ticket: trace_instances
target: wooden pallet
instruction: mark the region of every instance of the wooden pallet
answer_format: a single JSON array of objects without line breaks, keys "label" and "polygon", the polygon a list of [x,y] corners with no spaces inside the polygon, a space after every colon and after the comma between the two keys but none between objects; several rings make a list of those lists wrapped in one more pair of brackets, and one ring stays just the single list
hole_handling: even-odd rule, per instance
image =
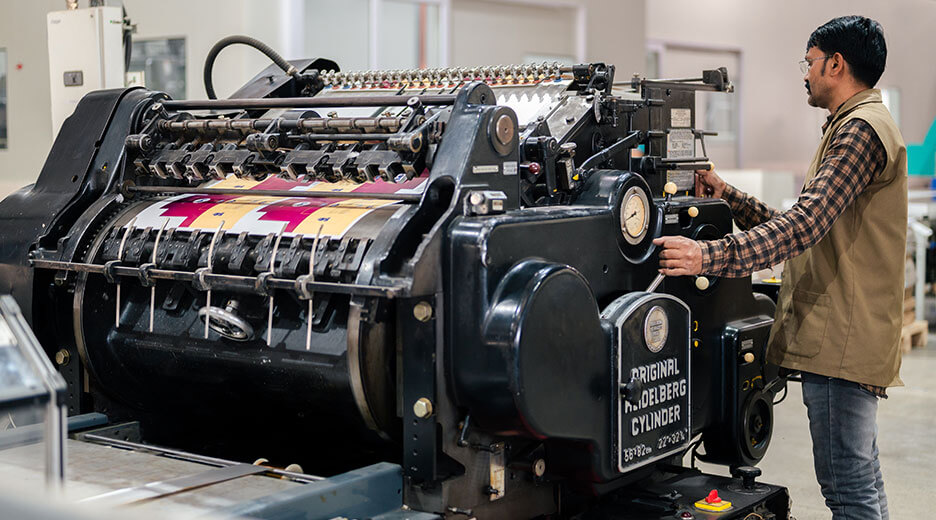
[{"label": "wooden pallet", "polygon": [[903,327],[901,338],[901,349],[904,353],[908,352],[915,347],[925,347],[927,342],[928,328],[928,322],[924,320],[917,320],[910,324]]},{"label": "wooden pallet", "polygon": [[911,325],[916,320],[915,305],[915,298],[911,296],[910,297],[906,297],[903,303],[903,308],[904,312],[902,325],[905,326]]}]

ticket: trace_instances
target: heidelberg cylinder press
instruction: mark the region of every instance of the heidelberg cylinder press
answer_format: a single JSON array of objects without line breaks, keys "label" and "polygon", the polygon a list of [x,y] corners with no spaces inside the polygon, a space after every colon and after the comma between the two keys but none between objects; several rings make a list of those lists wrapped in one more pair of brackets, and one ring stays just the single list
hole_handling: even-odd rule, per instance
[{"label": "heidelberg cylinder press", "polygon": [[[212,514],[264,518],[454,518],[787,519],[790,505],[786,488],[759,483],[756,465],[770,445],[775,397],[786,385],[763,355],[776,306],[747,279],[657,278],[656,237],[670,234],[710,240],[732,232],[732,215],[726,202],[696,195],[693,170],[710,167],[695,116],[695,92],[733,90],[724,69],[704,71],[698,79],[615,81],[614,67],[599,62],[566,67],[557,64],[346,73],[328,59],[286,61],[264,47],[275,63],[227,99],[214,99],[210,67],[223,45],[255,41],[232,37],[214,49],[206,67],[207,100],[175,100],[140,87],[87,94],[63,125],[37,181],[0,202],[0,292],[12,293],[47,354],[66,379],[71,451],[97,449],[96,461],[128,452],[202,464],[206,476],[179,482],[171,493],[147,488],[149,503],[209,492],[218,481],[239,488],[240,501],[213,501]],[[696,459],[731,467],[733,478],[705,474],[693,468]],[[212,471],[256,469],[213,479]],[[114,459],[110,472],[134,470]]]}]

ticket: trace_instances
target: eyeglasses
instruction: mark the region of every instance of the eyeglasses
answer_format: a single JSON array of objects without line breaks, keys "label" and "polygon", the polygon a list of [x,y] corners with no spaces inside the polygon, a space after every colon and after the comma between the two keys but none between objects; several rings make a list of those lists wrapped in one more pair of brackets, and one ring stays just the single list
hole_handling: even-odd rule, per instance
[{"label": "eyeglasses", "polygon": [[828,55],[820,57],[812,58],[807,58],[803,60],[798,62],[801,71],[804,74],[808,73],[809,70],[812,63],[817,60],[826,59],[832,57],[832,55]]}]

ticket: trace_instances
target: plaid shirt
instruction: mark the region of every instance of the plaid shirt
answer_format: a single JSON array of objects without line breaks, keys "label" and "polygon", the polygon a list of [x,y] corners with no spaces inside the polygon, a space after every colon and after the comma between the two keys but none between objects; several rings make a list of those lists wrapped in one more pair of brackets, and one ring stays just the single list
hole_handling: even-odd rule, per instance
[{"label": "plaid shirt", "polygon": [[827,233],[837,219],[875,177],[882,172],[886,163],[886,154],[883,145],[870,125],[863,120],[855,119],[841,126],[831,142],[814,178],[805,185],[797,201],[790,210],[783,212],[770,208],[762,202],[730,186],[726,187],[723,197],[731,207],[734,219],[743,232],[728,235],[719,240],[699,241],[702,251],[702,273],[720,277],[733,278],[742,277],[797,256],[820,241]]},{"label": "plaid shirt", "polygon": [[[840,127],[832,139],[814,178],[805,185],[797,201],[789,211],[781,212],[771,208],[755,198],[727,185],[722,197],[730,204],[735,222],[744,232],[728,235],[719,240],[699,241],[702,252],[702,273],[727,278],[742,277],[797,256],[820,241],[847,207],[852,204],[873,179],[882,172],[886,164],[886,153],[883,145],[871,126],[865,121],[854,119]],[[886,398],[886,389],[869,385],[860,385],[879,397]],[[831,115],[823,130],[827,128]]]}]

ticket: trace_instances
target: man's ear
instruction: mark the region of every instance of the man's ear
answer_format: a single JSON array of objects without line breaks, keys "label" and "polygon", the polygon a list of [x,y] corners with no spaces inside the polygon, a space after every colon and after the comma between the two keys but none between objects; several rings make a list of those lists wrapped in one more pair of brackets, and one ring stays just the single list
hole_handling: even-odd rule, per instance
[{"label": "man's ear", "polygon": [[840,76],[844,77],[844,74],[847,70],[847,63],[841,53],[837,52],[832,55],[832,57],[827,61],[830,61],[832,66],[830,72],[830,76]]}]

